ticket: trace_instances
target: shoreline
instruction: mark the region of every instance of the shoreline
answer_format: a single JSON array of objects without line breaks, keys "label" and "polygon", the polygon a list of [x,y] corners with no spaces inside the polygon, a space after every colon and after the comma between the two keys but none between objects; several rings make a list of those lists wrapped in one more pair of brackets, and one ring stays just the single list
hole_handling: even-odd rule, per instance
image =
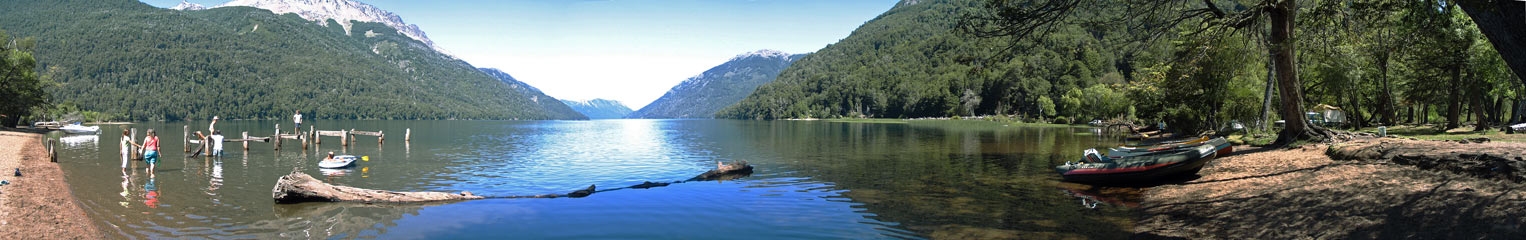
[{"label": "shoreline", "polygon": [[[62,239],[100,239],[104,236],[95,222],[90,219],[73,195],[58,164],[48,161],[41,134],[25,132],[7,128],[0,130],[0,171],[0,179],[10,181],[10,185],[0,186],[0,236],[9,236],[13,238],[29,238],[38,237]],[[14,177],[14,172],[19,167],[22,177]]]},{"label": "shoreline", "polygon": [[[1183,183],[1163,185],[1144,190],[1138,221],[1134,229],[1137,238],[1240,239],[1262,239],[1316,238],[1323,239],[1366,238],[1384,239],[1403,238],[1445,239],[1510,238],[1526,233],[1522,229],[1526,222],[1518,217],[1526,214],[1526,184],[1417,163],[1395,149],[1453,143],[1441,143],[1429,141],[1406,141],[1388,138],[1352,142],[1358,144],[1377,142],[1388,159],[1377,157],[1335,160],[1325,152],[1348,144],[1313,144],[1290,149],[1264,149],[1239,152],[1214,160],[1200,172],[1200,178]],[[1466,158],[1480,151],[1526,149],[1526,143],[1495,143],[1444,145],[1442,149],[1456,150],[1448,154]]]}]

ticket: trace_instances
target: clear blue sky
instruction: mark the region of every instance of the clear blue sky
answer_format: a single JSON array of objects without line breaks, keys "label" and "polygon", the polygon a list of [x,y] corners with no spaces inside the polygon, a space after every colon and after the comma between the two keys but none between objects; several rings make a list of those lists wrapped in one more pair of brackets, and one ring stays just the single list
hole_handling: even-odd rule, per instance
[{"label": "clear blue sky", "polygon": [[[684,0],[618,0],[460,1],[362,0],[367,3],[398,14],[406,22],[418,25],[438,45],[454,55],[478,67],[499,68],[559,99],[582,100],[597,98],[615,99],[636,110],[653,101],[679,82],[724,62],[735,55],[762,49],[773,49],[791,53],[813,52],[846,36],[860,25],[894,6],[897,0],[720,0],[706,1]],[[181,0],[144,0],[153,6],[168,7],[178,4]],[[194,0],[190,2],[212,7],[227,1]]]}]

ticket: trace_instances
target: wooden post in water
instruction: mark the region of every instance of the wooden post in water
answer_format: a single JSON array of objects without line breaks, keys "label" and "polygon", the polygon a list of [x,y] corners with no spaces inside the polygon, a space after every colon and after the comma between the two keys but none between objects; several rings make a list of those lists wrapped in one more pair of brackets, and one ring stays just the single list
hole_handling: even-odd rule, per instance
[{"label": "wooden post in water", "polygon": [[276,133],[272,137],[274,141],[274,145],[273,146],[274,150],[278,151],[280,150],[282,138],[280,136],[280,129],[279,124],[276,124],[274,133]]},{"label": "wooden post in water", "polygon": [[378,131],[378,142],[379,144],[383,143],[385,139],[385,135],[383,131]]},{"label": "wooden post in water", "polygon": [[190,152],[189,147],[189,130],[188,125],[184,125],[182,133],[183,133],[182,141],[183,141],[182,145],[185,153],[189,153]]},{"label": "wooden post in water", "polygon": [[348,146],[349,138],[350,132],[349,134],[348,130],[343,130],[342,128],[341,133],[341,145],[344,146]]},{"label": "wooden post in water", "polygon": [[240,139],[244,139],[243,144],[243,149],[246,151],[248,151],[248,143],[249,143],[248,139],[249,139],[247,131],[245,131],[241,133],[242,138]]},{"label": "wooden post in water", "polygon": [[210,137],[210,132],[206,135],[199,134],[199,130],[197,132],[202,141],[202,150],[203,156],[210,157],[212,153],[210,148],[213,143],[211,142],[212,140]]},{"label": "wooden post in water", "polygon": [[[139,150],[138,152],[138,147],[135,145],[129,147],[130,154],[130,158],[135,159],[139,159],[140,157]],[[136,128],[131,128],[130,131],[131,137],[129,138],[133,141],[137,141],[137,132]],[[140,143],[138,144],[142,144],[144,143]]]},{"label": "wooden post in water", "polygon": [[318,140],[320,136],[318,135],[317,134],[314,126],[310,125],[310,131],[306,134],[303,136],[310,136],[315,144],[318,143],[319,140]]},{"label": "wooden post in water", "polygon": [[405,131],[405,142],[411,142],[411,128],[406,128]]},{"label": "wooden post in water", "polygon": [[50,162],[57,162],[56,147],[57,140],[55,139],[50,138],[47,140],[47,144],[46,146],[48,153],[48,157],[50,160]]}]

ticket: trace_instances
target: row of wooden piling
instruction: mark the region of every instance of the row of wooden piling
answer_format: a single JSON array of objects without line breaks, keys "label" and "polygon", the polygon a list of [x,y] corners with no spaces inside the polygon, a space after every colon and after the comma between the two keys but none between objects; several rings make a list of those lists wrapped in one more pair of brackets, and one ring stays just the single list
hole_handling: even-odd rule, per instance
[{"label": "row of wooden piling", "polygon": [[[224,138],[223,142],[241,142],[244,150],[249,150],[249,142],[274,142],[273,149],[279,151],[282,145],[283,139],[301,140],[303,150],[309,149],[308,139],[312,139],[313,145],[321,144],[321,136],[332,136],[341,138],[341,145],[348,146],[353,141],[354,135],[377,136],[379,145],[385,142],[385,134],[381,131],[362,131],[353,129],[330,131],[318,130],[312,125],[307,133],[297,133],[281,134],[280,124],[275,124],[276,129],[273,135],[269,137],[250,136],[248,131],[242,132],[239,139]],[[191,153],[192,149],[190,141],[196,139],[202,142],[200,151],[204,153],[211,153],[210,135],[204,135],[199,131],[195,131],[197,136],[191,136],[192,132],[186,124],[183,128],[182,144],[184,153]],[[50,158],[56,161],[56,156],[54,156],[56,140],[50,138],[46,146]],[[139,147],[129,145],[132,159],[142,159]],[[135,127],[129,130],[129,139],[138,139],[138,131]],[[411,128],[405,130],[404,141],[411,141]]]}]

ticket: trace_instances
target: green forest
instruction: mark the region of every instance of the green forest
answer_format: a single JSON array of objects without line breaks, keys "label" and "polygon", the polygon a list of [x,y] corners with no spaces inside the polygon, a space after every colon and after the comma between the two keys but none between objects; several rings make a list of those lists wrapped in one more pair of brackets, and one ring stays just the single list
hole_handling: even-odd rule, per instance
[{"label": "green forest", "polygon": [[512,85],[518,81],[496,79],[460,60],[436,52],[382,24],[355,22],[348,32],[331,19],[325,26],[291,14],[281,15],[250,7],[229,7],[195,11],[180,11],[157,8],[134,0],[73,0],[65,1],[0,1],[0,27],[14,36],[34,37],[37,72],[51,80],[44,83],[51,104],[98,112],[116,120],[151,121],[206,119],[215,116],[231,119],[273,119],[291,115],[295,110],[318,119],[587,119],[539,90]]},{"label": "green forest", "polygon": [[[828,118],[907,118],[1002,115],[1037,121],[1068,123],[1104,119],[1161,122],[1190,131],[1212,129],[1236,120],[1249,125],[1278,119],[1279,96],[1273,80],[1265,21],[1251,19],[1178,18],[1173,26],[1139,16],[1129,4],[1101,4],[1067,12],[1069,21],[1045,22],[1035,33],[1022,37],[985,35],[968,21],[969,16],[1005,16],[996,5],[1022,1],[927,0],[905,1],[859,28],[846,38],[796,62],[744,100],[718,113],[716,117],[746,119]],[[1484,36],[1460,8],[1445,1],[1299,1],[1294,48],[1305,110],[1325,104],[1345,110],[1351,126],[1442,123],[1451,128],[1471,123],[1481,128],[1517,121],[1513,110],[1521,98],[1522,86]],[[1215,10],[1247,9],[1257,1],[1209,1],[1165,10],[1213,15]],[[1137,25],[1171,26],[1159,31],[1147,31]],[[1137,22],[1107,22],[1112,18]]]}]

